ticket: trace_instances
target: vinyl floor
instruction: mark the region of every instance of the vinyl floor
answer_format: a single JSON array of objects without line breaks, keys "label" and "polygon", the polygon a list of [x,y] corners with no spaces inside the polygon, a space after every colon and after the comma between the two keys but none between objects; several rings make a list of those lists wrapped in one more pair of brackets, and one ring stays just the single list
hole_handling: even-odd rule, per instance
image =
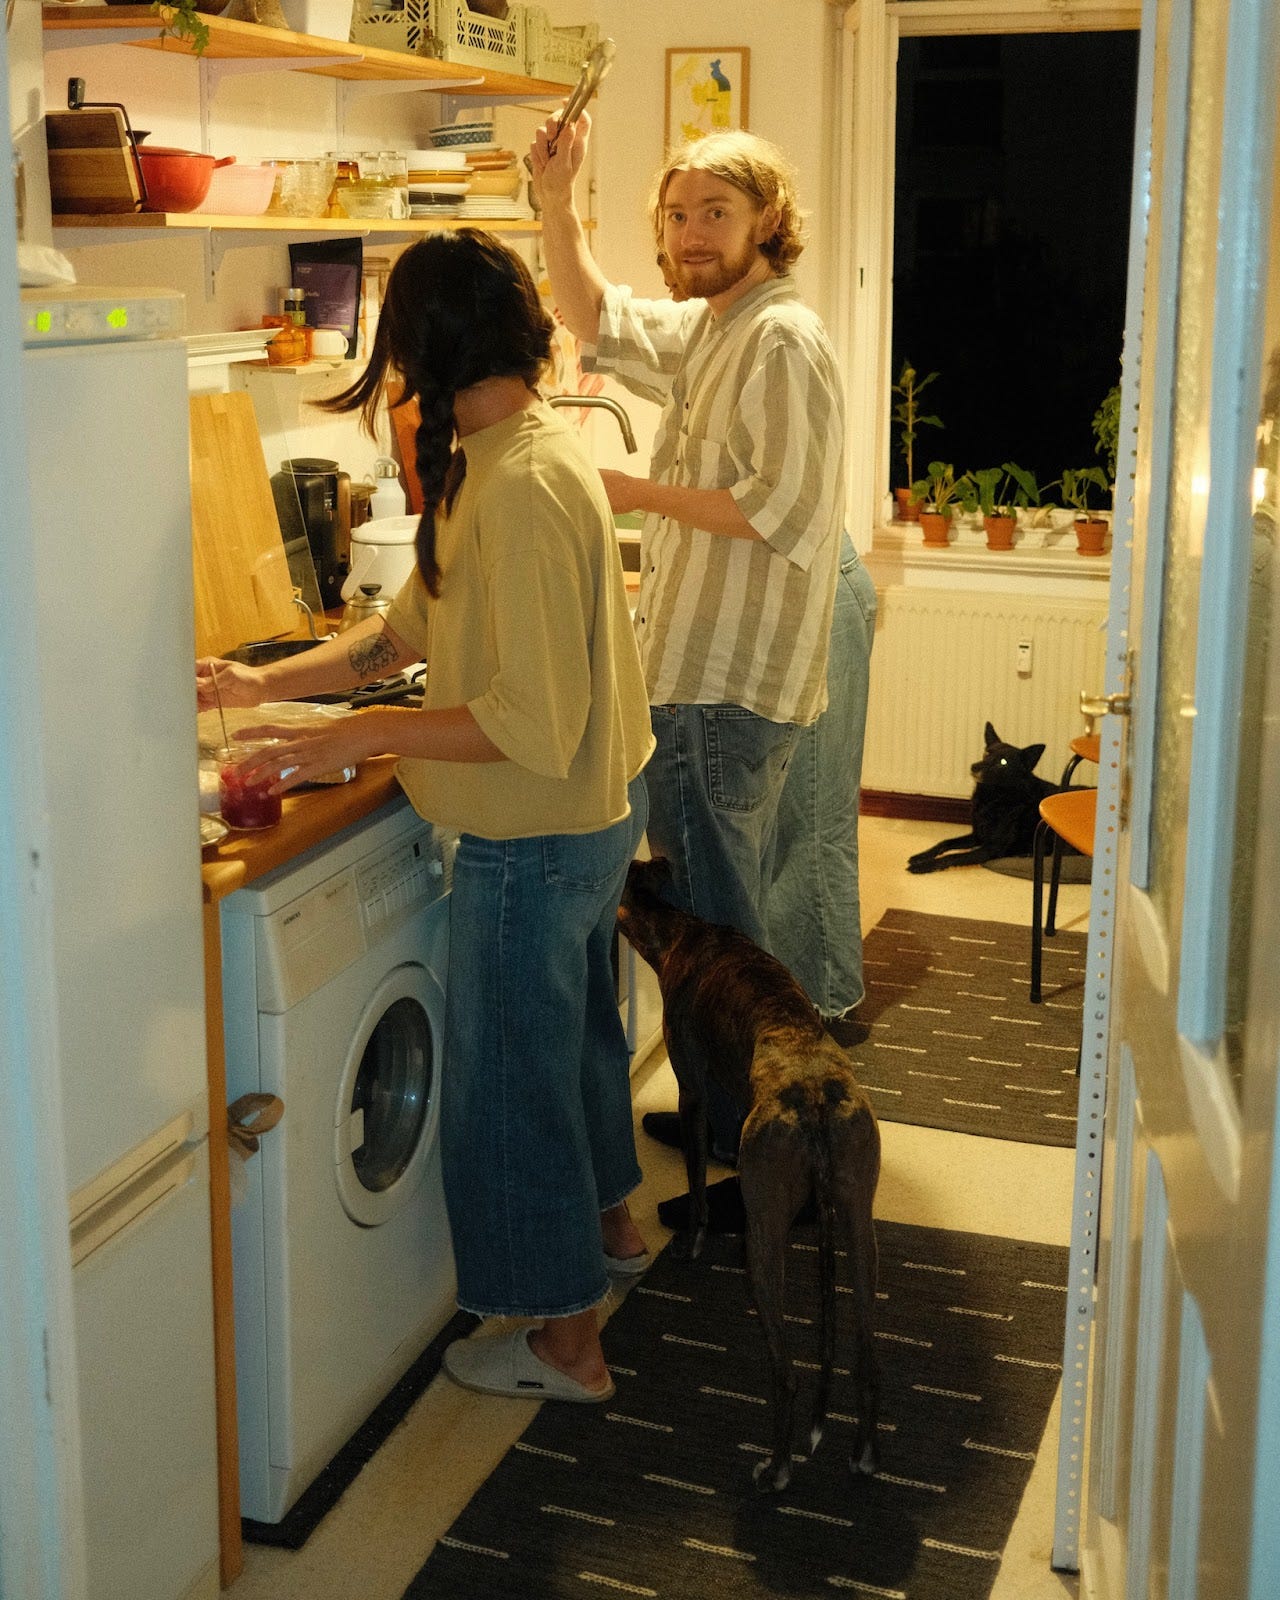
[{"label": "vinyl floor", "polygon": [[[245,1546],[245,1570],[230,1592],[239,1600],[399,1600],[435,1542],[529,1422],[534,1403],[485,1397],[458,1389],[442,1376],[432,1384],[301,1551]],[[876,1214],[888,1220],[1060,1244],[1068,1243],[1074,1151],[884,1122],[882,1174]],[[869,931],[890,907],[1028,925],[1030,884],[971,866],[917,878],[905,872],[907,856],[946,835],[948,825],[863,817],[860,828],[863,931]],[[1076,1600],[1077,1580],[1050,1569],[1058,1432],[1056,1404],[1005,1552],[991,1600]],[[679,1156],[638,1135],[645,1180],[631,1207],[640,1229],[656,1247],[670,1237],[657,1221],[656,1202],[683,1187]],[[632,1083],[636,1113],[675,1105],[674,1080],[660,1048],[636,1070]],[[1087,924],[1088,886],[1063,885],[1059,908],[1060,926],[1085,931]]]}]

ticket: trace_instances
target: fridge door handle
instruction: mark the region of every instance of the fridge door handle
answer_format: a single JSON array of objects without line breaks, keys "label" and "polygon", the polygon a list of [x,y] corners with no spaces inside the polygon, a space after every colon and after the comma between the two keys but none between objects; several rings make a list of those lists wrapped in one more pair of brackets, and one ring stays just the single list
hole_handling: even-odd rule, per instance
[{"label": "fridge door handle", "polygon": [[195,1122],[192,1113],[186,1110],[71,1196],[70,1243],[74,1267],[157,1203],[189,1182],[195,1164],[197,1147],[188,1141]]}]

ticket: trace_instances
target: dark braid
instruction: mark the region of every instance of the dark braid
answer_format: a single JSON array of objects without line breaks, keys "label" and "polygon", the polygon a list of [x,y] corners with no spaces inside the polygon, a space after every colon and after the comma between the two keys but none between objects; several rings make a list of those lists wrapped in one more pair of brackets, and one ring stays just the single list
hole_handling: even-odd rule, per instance
[{"label": "dark braid", "polygon": [[490,377],[516,376],[533,390],[550,358],[554,324],[540,301],[532,276],[522,260],[492,236],[470,228],[427,236],[404,251],[391,271],[368,366],[350,387],[321,405],[334,412],[360,410],[365,429],[373,436],[378,410],[391,375],[399,376],[401,387],[390,403],[393,408],[417,398],[421,418],[415,439],[415,463],[422,489],[424,507],[416,541],[418,567],[431,595],[439,596],[442,574],[436,556],[436,517],[449,513],[465,473],[465,454],[455,448],[454,402],[458,393]]}]

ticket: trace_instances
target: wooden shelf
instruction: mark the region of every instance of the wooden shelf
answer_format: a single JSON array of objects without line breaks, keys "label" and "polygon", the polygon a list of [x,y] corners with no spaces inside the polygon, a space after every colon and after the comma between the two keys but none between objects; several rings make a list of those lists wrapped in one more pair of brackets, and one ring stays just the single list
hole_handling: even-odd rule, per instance
[{"label": "wooden shelf", "polygon": [[278,60],[282,70],[297,70],[353,82],[418,82],[425,91],[485,97],[524,95],[536,99],[564,97],[565,85],[485,67],[454,63],[338,40],[298,34],[215,16],[201,16],[210,33],[209,45],[198,59],[190,42],[161,32],[159,20],[149,6],[93,6],[45,5],[41,11],[45,32],[92,36],[92,43],[110,44],[112,33],[127,34],[120,43],[209,62],[241,60]]},{"label": "wooden shelf", "polygon": [[488,217],[418,218],[399,220],[277,216],[221,216],[197,213],[116,213],[108,214],[55,214],[52,220],[55,230],[76,229],[155,234],[161,232],[216,232],[361,235],[374,234],[407,236],[467,226],[479,227],[488,232],[540,232],[540,222],[533,218],[492,218]]}]

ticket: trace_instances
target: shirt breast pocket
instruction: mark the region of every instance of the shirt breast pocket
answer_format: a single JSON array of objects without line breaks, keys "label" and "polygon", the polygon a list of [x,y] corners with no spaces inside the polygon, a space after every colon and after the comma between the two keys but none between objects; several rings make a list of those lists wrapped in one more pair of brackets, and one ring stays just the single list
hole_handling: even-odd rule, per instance
[{"label": "shirt breast pocket", "polygon": [[677,457],[679,481],[690,488],[719,489],[731,487],[741,476],[725,443],[716,439],[680,430]]}]

